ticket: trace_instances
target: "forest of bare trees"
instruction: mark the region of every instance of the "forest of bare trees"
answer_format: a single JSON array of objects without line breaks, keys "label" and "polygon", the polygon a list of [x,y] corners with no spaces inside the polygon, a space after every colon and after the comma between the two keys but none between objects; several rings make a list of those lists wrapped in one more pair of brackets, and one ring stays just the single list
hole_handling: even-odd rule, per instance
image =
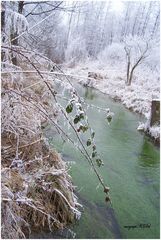
[{"label": "forest of bare trees", "polygon": [[[14,39],[14,44],[20,43],[24,43],[28,46],[36,48],[50,58],[58,62],[68,61],[72,58],[79,58],[79,60],[87,58],[95,59],[101,51],[114,43],[122,43],[126,38],[131,36],[140,39],[153,42],[153,46],[159,45],[159,29],[160,19],[159,2],[156,1],[152,2],[123,2],[121,11],[115,11],[112,7],[112,2],[87,2],[75,2],[71,3],[61,2],[29,2],[21,1],[19,2],[4,2],[3,5],[4,10],[3,14],[7,16],[5,13],[5,7],[21,14],[25,17],[29,24],[27,33],[18,39]],[[11,37],[12,41],[17,33],[15,31]],[[43,20],[42,24],[35,25],[42,20]]]}]

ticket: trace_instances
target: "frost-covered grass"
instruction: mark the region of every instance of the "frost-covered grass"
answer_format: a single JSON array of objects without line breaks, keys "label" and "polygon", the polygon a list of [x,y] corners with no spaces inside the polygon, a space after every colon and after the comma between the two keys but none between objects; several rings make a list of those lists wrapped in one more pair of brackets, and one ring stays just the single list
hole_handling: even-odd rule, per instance
[{"label": "frost-covered grass", "polygon": [[155,125],[151,127],[150,125],[150,121],[148,120],[144,123],[141,122],[138,127],[137,130],[139,131],[143,131],[145,132],[153,138],[158,141],[160,137],[160,126],[156,125]]},{"label": "frost-covered grass", "polygon": [[[49,232],[57,229],[61,229],[76,219],[79,219],[81,215],[77,208],[78,207],[73,185],[67,171],[67,166],[63,161],[58,153],[51,148],[42,130],[42,124],[49,124],[51,121],[55,123],[58,115],[56,103],[51,98],[47,89],[39,75],[29,71],[26,74],[26,69],[32,70],[30,64],[24,61],[18,63],[20,72],[16,72],[14,68],[10,62],[8,67],[2,69],[2,96],[1,139],[1,169],[2,175],[1,182],[2,196],[1,194],[2,204],[2,224],[1,226],[3,239],[10,239],[29,238],[33,231],[38,231],[49,228]],[[36,66],[37,61],[32,60],[33,66]]]},{"label": "frost-covered grass", "polygon": [[156,139],[158,139],[160,136],[160,126],[153,126],[152,128],[151,126],[148,130],[150,135]]},{"label": "frost-covered grass", "polygon": [[[149,117],[150,119],[151,103],[152,99],[157,98],[159,99],[160,94],[159,79],[159,73],[154,71],[149,70],[148,66],[142,65],[144,66],[140,65],[136,70],[133,78],[132,83],[129,87],[125,84],[126,78],[126,69],[125,65],[121,64],[110,64],[112,63],[106,65],[101,63],[97,61],[93,62],[87,62],[79,65],[73,68],[66,68],[66,72],[75,75],[84,76],[84,79],[80,78],[79,82],[86,85],[88,82],[88,85],[97,89],[113,98],[113,99],[121,101],[127,108],[136,112],[144,115],[148,121]],[[158,138],[160,134],[160,130],[159,127],[151,127],[153,128],[146,127],[146,131],[148,129],[149,134],[153,136],[154,138]],[[88,81],[88,72],[94,72],[102,74],[103,79],[94,80],[90,80],[90,84]]]}]

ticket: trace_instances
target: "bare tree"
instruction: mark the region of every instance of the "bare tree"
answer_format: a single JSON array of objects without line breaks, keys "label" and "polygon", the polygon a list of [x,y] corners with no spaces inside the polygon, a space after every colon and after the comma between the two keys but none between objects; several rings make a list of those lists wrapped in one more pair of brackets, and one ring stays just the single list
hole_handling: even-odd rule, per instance
[{"label": "bare tree", "polygon": [[[146,54],[149,48],[149,46],[147,42],[146,42],[144,47],[140,47],[142,46],[138,43],[134,50],[133,48],[135,47],[132,45],[128,45],[125,41],[124,51],[125,49],[126,54],[127,68],[127,72],[126,83],[128,86],[131,85],[132,80],[134,72],[134,71],[143,61],[147,56]],[[132,55],[134,55],[136,56],[134,60],[133,61],[134,56]],[[138,52],[138,54],[135,53]]]}]

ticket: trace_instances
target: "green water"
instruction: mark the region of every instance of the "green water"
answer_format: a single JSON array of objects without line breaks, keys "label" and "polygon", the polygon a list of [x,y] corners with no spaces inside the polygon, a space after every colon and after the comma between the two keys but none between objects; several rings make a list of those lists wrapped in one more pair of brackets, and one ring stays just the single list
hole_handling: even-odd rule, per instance
[{"label": "green water", "polygon": [[[147,137],[137,131],[138,122],[142,120],[140,116],[131,112],[119,103],[114,102],[107,96],[93,89],[87,89],[80,86],[76,86],[80,94],[87,102],[102,107],[109,107],[111,111],[115,113],[110,126],[105,118],[105,113],[101,112],[94,108],[88,108],[88,115],[91,127],[95,130],[97,149],[104,162],[104,166],[99,170],[105,182],[110,188],[110,194],[112,201],[112,207],[105,202],[105,195],[102,190],[98,185],[98,180],[94,173],[83,156],[67,142],[64,145],[57,135],[49,141],[62,155],[64,161],[73,161],[76,163],[71,165],[70,173],[72,177],[73,182],[76,187],[76,194],[80,202],[84,207],[80,221],[70,227],[70,229],[76,233],[76,238],[104,238],[109,239],[124,238],[128,239],[133,238],[160,238],[159,205],[159,162],[159,149],[152,144]],[[148,224],[149,227],[141,225],[139,224]],[[129,229],[124,226],[134,226]]]}]

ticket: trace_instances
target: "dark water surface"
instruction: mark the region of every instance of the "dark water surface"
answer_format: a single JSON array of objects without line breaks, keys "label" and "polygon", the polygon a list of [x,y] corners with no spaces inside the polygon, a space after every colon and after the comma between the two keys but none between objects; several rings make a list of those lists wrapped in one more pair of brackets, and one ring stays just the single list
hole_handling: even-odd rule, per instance
[{"label": "dark water surface", "polygon": [[[159,231],[160,227],[159,218],[159,191],[160,187],[159,172],[159,149],[150,142],[147,137],[137,131],[137,127],[142,118],[140,115],[132,113],[119,103],[113,101],[107,96],[93,89],[89,89],[79,86],[77,88],[81,96],[85,98],[86,102],[98,106],[108,108],[115,114],[112,121],[109,125],[106,119],[105,113],[94,108],[89,108],[88,113],[89,121],[96,134],[96,139],[97,149],[101,157],[104,161],[104,166],[99,170],[105,182],[110,188],[110,193],[112,201],[112,206],[105,202],[105,196],[101,187],[98,186],[98,181],[93,171],[89,166],[84,157],[67,142],[63,144],[59,136],[51,137],[49,139],[52,145],[61,153],[64,160],[69,162],[72,161],[70,173],[72,177],[73,182],[76,186],[76,191],[79,201],[84,207],[80,221],[69,228],[76,233],[76,238],[104,238],[108,239],[127,238],[159,238]],[[66,234],[60,233],[57,238],[71,238],[70,234]],[[56,238],[52,233],[45,235],[45,238]],[[51,132],[50,128],[46,133]]]}]

